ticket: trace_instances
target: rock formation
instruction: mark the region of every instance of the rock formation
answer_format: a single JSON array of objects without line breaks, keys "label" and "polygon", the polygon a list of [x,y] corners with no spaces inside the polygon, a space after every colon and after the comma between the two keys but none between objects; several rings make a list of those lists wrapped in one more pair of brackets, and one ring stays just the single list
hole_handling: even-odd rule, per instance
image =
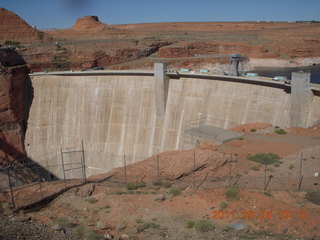
[{"label": "rock formation", "polygon": [[[29,160],[26,155],[24,144],[26,125],[28,114],[28,109],[31,103],[32,93],[31,83],[28,74],[28,70],[22,57],[12,49],[1,49],[0,52],[0,168],[10,166],[21,169],[23,165],[21,163]],[[14,177],[17,181],[14,183],[33,181],[34,176],[30,170],[23,169],[15,172]],[[3,174],[0,174],[0,181],[3,176]]]},{"label": "rock formation", "polygon": [[2,8],[0,8],[0,44],[2,44],[6,41],[15,41],[23,43],[37,43],[42,41],[46,39],[48,39],[46,35],[42,32],[41,32],[27,24],[25,21],[18,16],[12,12]]},{"label": "rock formation", "polygon": [[85,16],[85,17],[77,19],[76,23],[73,25],[72,29],[75,30],[87,30],[85,31],[92,30],[103,30],[108,28],[108,25],[100,22],[97,16]]},{"label": "rock formation", "polygon": [[25,155],[24,147],[23,143],[24,139],[25,125],[27,114],[25,111],[26,98],[25,93],[26,85],[28,82],[28,71],[22,58],[14,50],[7,49],[3,50],[0,50],[0,97],[0,150],[0,157],[6,155],[12,158],[19,158]]}]

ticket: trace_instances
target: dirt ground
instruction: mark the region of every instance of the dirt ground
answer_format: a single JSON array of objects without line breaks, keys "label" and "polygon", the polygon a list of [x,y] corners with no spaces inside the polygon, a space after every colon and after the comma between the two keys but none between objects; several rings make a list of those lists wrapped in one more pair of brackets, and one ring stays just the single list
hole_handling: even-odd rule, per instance
[{"label": "dirt ground", "polygon": [[[124,168],[118,168],[104,174],[91,176],[86,184],[81,180],[70,180],[65,183],[61,181],[42,183],[35,183],[15,189],[14,194],[17,210],[14,218],[30,219],[67,232],[73,232],[81,226],[88,231],[94,231],[107,239],[159,239],[311,239],[320,239],[320,206],[306,200],[306,192],[310,190],[319,190],[319,178],[314,177],[314,173],[320,171],[320,133],[319,126],[309,129],[284,129],[288,133],[283,135],[274,133],[278,128],[262,123],[254,123],[232,129],[246,133],[243,139],[237,139],[217,146],[205,145],[194,150],[166,152],[137,163],[127,166],[126,179],[129,184],[125,185]],[[281,158],[281,164],[268,166],[265,171],[261,164],[246,160],[250,154],[276,152]],[[0,201],[4,203],[2,214],[6,216],[12,216],[10,209],[10,192],[0,193]],[[229,185],[240,191],[238,196],[231,200],[226,194]],[[228,224],[241,223],[246,229],[236,231]],[[300,191],[298,191],[299,180],[302,174],[303,178]],[[269,175],[272,175],[266,189],[264,188]],[[208,224],[209,228],[196,227],[202,224]],[[195,223],[195,227],[187,228],[191,221]],[[255,165],[260,170],[252,170]],[[159,158],[159,176],[157,171]],[[197,159],[194,164],[194,153]],[[38,204],[30,205],[38,200]],[[60,227],[56,227],[58,220]]]}]

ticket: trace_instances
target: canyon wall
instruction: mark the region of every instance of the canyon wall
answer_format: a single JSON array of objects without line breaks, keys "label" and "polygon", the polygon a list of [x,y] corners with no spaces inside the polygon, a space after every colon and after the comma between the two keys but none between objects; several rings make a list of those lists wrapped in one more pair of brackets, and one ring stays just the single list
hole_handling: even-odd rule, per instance
[{"label": "canyon wall", "polygon": [[[61,151],[80,150],[82,139],[84,144],[87,175],[98,173],[123,165],[123,155],[126,155],[127,164],[141,160],[162,151],[186,148],[185,141],[187,137],[184,133],[186,124],[191,120],[204,117],[206,124],[228,129],[241,124],[253,122],[267,122],[279,127],[290,127],[290,116],[291,94],[283,87],[262,84],[255,84],[211,77],[191,75],[179,76],[171,76],[167,90],[156,82],[153,72],[147,73],[118,73],[114,74],[106,71],[91,73],[80,72],[76,73],[68,72],[56,74],[36,74],[31,77],[34,90],[34,97],[30,112],[25,143],[29,157],[43,166],[57,165],[61,164]],[[317,110],[320,106],[319,95],[312,95],[307,126],[317,123],[320,118]],[[159,92],[164,91],[165,111],[159,114],[159,106],[163,108],[163,101],[159,101]],[[57,166],[49,169],[61,178],[61,167]],[[81,156],[64,161],[68,163],[80,162]],[[79,172],[75,174],[69,173],[68,177],[81,177]]]}]

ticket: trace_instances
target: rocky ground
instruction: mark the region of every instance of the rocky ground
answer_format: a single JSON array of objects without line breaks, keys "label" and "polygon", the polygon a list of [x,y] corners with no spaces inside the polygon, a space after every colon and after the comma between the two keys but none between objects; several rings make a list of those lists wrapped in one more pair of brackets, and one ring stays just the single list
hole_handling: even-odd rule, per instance
[{"label": "rocky ground", "polygon": [[[171,239],[175,240],[186,239],[299,239],[316,240],[320,238],[319,220],[320,207],[306,199],[307,191],[319,190],[320,180],[312,175],[318,170],[320,151],[319,143],[320,131],[319,125],[309,129],[294,128],[286,130],[288,134],[277,134],[273,132],[280,129],[264,123],[253,123],[240,126],[232,129],[246,134],[242,140],[237,139],[221,145],[213,146],[206,142],[196,150],[197,157],[195,174],[193,174],[193,150],[183,151],[172,151],[160,154],[160,181],[157,181],[157,157],[155,156],[140,162],[127,166],[127,185],[124,181],[124,168],[118,168],[104,174],[91,176],[86,184],[81,180],[68,181],[66,190],[63,181],[31,184],[13,190],[17,209],[14,218],[14,224],[34,224],[34,220],[49,227],[39,227],[48,233],[48,237],[55,233],[70,232],[80,239]],[[281,164],[268,166],[267,175],[274,175],[266,191],[263,188],[264,167],[260,164],[245,159],[258,151],[278,153],[281,157]],[[11,198],[9,192],[1,192],[0,199],[3,204],[1,212],[6,216],[3,221],[6,226],[11,223],[12,214],[10,210]],[[301,151],[303,151],[303,166],[302,171],[304,178],[301,191],[296,188],[299,175],[299,165],[301,161]],[[231,164],[232,173],[230,178],[229,154],[237,152],[242,145],[243,152],[236,156],[238,161]],[[228,185],[234,185],[235,194],[230,197]],[[0,234],[12,234],[11,229],[6,227]],[[25,234],[19,230],[15,234]],[[62,237],[72,237],[67,234]],[[194,179],[196,184],[194,190]]]},{"label": "rocky ground", "polygon": [[50,240],[76,240],[77,238],[73,236],[71,232],[66,232],[58,230],[55,230],[50,226],[45,225],[39,222],[28,219],[21,218],[18,216],[13,216],[9,217],[1,215],[0,222],[0,239],[3,240],[41,240],[45,239]]}]

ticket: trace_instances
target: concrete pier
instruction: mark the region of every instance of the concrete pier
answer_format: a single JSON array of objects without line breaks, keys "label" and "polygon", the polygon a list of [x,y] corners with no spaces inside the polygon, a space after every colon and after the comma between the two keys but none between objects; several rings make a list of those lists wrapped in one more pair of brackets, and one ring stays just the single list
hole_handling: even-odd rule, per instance
[{"label": "concrete pier", "polygon": [[156,111],[158,117],[164,117],[166,108],[168,92],[169,84],[169,78],[166,74],[166,64],[164,63],[155,63],[154,66],[155,89],[155,93]]},{"label": "concrete pier", "polygon": [[311,74],[304,72],[292,72],[291,89],[291,100],[290,123],[290,127],[302,127],[304,128],[308,126],[308,121],[310,105],[312,92],[310,88],[310,80]]}]

